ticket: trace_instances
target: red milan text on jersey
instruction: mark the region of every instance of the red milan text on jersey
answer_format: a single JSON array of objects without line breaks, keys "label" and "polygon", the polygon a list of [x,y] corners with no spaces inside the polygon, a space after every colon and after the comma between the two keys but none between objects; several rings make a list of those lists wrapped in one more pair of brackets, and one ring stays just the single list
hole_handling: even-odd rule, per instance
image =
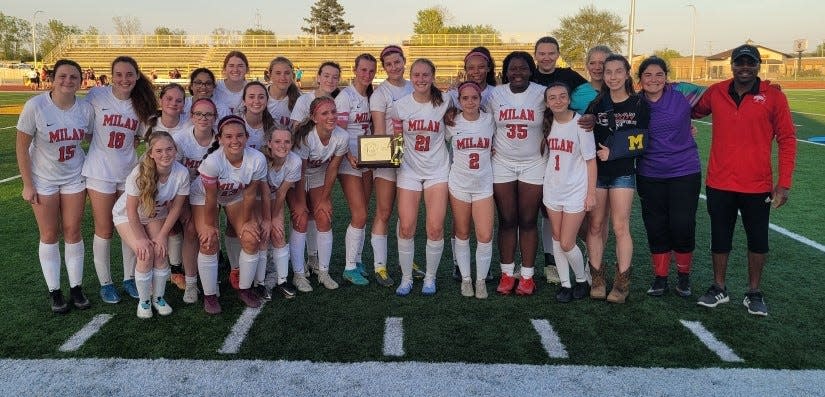
[{"label": "red milan text on jersey", "polygon": [[522,120],[535,121],[535,111],[532,109],[522,109],[518,110],[513,108],[503,109],[499,111],[499,121],[512,120]]},{"label": "red milan text on jersey", "polygon": [[131,130],[133,131],[137,129],[138,125],[138,120],[129,118],[128,117],[124,119],[121,114],[107,114],[109,115],[104,115],[103,126],[115,126]]},{"label": "red milan text on jersey", "polygon": [[84,129],[73,128],[71,134],[69,133],[68,128],[60,128],[49,132],[49,142],[52,143],[70,140],[82,140],[86,134]]},{"label": "red milan text on jersey", "polygon": [[418,119],[419,120],[408,120],[408,131],[418,131],[439,132],[441,127],[440,126],[441,123],[439,121]]},{"label": "red milan text on jersey", "polygon": [[183,165],[188,169],[193,170],[197,170],[197,169],[200,165],[202,162],[202,160],[191,159],[185,158],[183,161]]},{"label": "red milan text on jersey", "polygon": [[474,148],[485,149],[490,147],[491,139],[486,137],[468,137],[457,140],[456,147],[458,150]]},{"label": "red milan text on jersey", "polygon": [[244,189],[245,185],[241,183],[237,185],[233,182],[227,182],[223,183],[218,183],[218,191],[220,192],[220,196],[233,196],[237,194],[240,190]]},{"label": "red milan text on jersey", "polygon": [[562,151],[566,152],[571,153],[573,152],[574,142],[570,140],[565,139],[553,138],[548,138],[547,143],[550,150],[558,151]]},{"label": "red milan text on jersey", "polygon": [[367,112],[363,112],[361,113],[357,113],[355,116],[355,123],[368,123],[370,120],[370,114]]}]

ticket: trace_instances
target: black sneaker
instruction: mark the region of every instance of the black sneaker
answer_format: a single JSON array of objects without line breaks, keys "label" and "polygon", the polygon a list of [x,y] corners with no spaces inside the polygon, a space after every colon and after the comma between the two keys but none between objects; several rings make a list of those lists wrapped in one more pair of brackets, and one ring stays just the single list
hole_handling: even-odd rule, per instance
[{"label": "black sneaker", "polygon": [[489,269],[485,278],[485,282],[491,282],[495,281],[495,277],[493,276],[493,272],[490,270]]},{"label": "black sneaker", "polygon": [[691,288],[690,277],[690,273],[681,273],[681,271],[678,275],[678,282],[676,288],[675,288],[678,295],[682,297],[689,297],[692,293]]},{"label": "black sneaker", "polygon": [[556,295],[556,300],[561,303],[567,303],[573,300],[573,289],[568,287],[560,287],[557,292]]},{"label": "black sneaker", "polygon": [[709,287],[708,291],[697,300],[697,304],[704,307],[713,308],[720,304],[729,302],[729,297],[726,290],[719,287],[714,283]]},{"label": "black sneaker", "polygon": [[266,286],[262,284],[258,284],[258,285],[252,288],[255,294],[262,300],[270,301],[272,298],[270,291],[266,288]]},{"label": "black sneaker", "polygon": [[69,308],[63,297],[62,292],[59,288],[55,290],[49,291],[51,302],[51,308],[54,313],[64,314],[68,312]]},{"label": "black sneaker", "polygon": [[585,281],[581,282],[576,281],[573,287],[572,298],[577,300],[582,299],[589,296],[590,288],[590,284]]},{"label": "black sneaker", "polygon": [[70,288],[70,296],[74,306],[78,309],[83,310],[90,308],[91,306],[90,302],[82,291],[82,287],[80,285]]},{"label": "black sneaker", "polygon": [[747,307],[749,314],[761,316],[767,316],[768,314],[767,307],[764,301],[763,295],[761,291],[754,292],[750,292],[746,293],[743,303],[745,307]]},{"label": "black sneaker", "polygon": [[457,264],[454,264],[452,275],[453,280],[460,282],[462,281],[462,277],[460,271],[460,270]]},{"label": "black sneaker", "polygon": [[651,296],[658,297],[663,296],[668,287],[668,278],[665,276],[656,276],[651,286],[647,291],[647,294]]},{"label": "black sneaker", "polygon": [[544,253],[545,266],[546,265],[556,266],[555,258],[553,254],[551,253]]},{"label": "black sneaker", "polygon": [[283,282],[283,283],[276,285],[274,289],[285,299],[291,299],[295,298],[296,294],[295,288],[291,286],[288,282]]}]

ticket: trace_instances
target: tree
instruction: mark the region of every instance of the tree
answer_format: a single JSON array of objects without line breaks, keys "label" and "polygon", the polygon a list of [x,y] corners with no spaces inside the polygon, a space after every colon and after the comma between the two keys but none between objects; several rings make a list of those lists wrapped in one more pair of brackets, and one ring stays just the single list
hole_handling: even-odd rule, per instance
[{"label": "tree", "polygon": [[416,34],[435,34],[442,33],[446,25],[452,18],[447,9],[441,6],[437,6],[424,9],[418,11],[416,19],[413,26],[413,32]]},{"label": "tree", "polygon": [[159,26],[154,29],[154,35],[146,37],[145,42],[146,45],[151,45],[161,47],[177,47],[186,45],[186,32],[181,29],[172,29],[163,26]]},{"label": "tree", "polygon": [[45,60],[45,55],[49,54],[53,49],[69,36],[79,34],[81,33],[81,29],[75,25],[67,25],[60,21],[55,19],[52,19],[47,22],[45,34],[39,36],[38,54],[42,54]]},{"label": "tree", "polygon": [[21,60],[31,58],[30,44],[31,46],[31,30],[29,22],[23,19],[1,13],[0,11],[0,51],[2,51],[0,57],[7,60]]},{"label": "tree", "polygon": [[[447,25],[453,18],[449,11],[445,8],[441,6],[437,6],[424,9],[418,11],[416,19],[413,26],[414,35],[410,41],[412,44],[425,45],[432,43],[436,44],[441,42],[439,37],[421,37],[418,35],[447,34],[479,34],[492,35],[492,37],[482,39],[474,40],[474,45],[485,45],[501,43],[500,37],[500,33],[490,25]],[[458,44],[453,39],[443,38],[443,41],[448,41]]]},{"label": "tree", "polygon": [[257,28],[248,28],[243,34],[243,45],[250,46],[270,46],[275,45],[275,35],[273,31],[265,29]]},{"label": "tree", "polygon": [[667,48],[664,48],[659,50],[654,51],[654,55],[664,60],[665,60],[666,64],[670,65],[672,59],[684,56],[676,50]]},{"label": "tree", "polygon": [[186,31],[179,29],[171,29],[167,27],[163,26],[157,26],[154,31],[154,35],[162,36],[160,35],[168,36],[182,36],[186,35]]},{"label": "tree", "polygon": [[343,8],[338,2],[338,0],[317,0],[315,4],[311,7],[309,18],[303,18],[307,25],[300,29],[308,34],[329,35],[346,35],[351,36],[354,26],[344,20],[344,16],[345,12]]},{"label": "tree", "polygon": [[82,33],[85,35],[91,35],[95,36],[100,35],[100,32],[98,28],[94,26],[90,26]]},{"label": "tree", "polygon": [[575,64],[582,65],[588,49],[596,45],[605,45],[611,48],[620,48],[625,42],[624,35],[625,27],[620,16],[608,11],[599,11],[593,6],[588,6],[579,10],[577,14],[571,17],[561,17],[559,28],[552,31],[553,36],[558,40],[561,46],[561,53],[567,63],[571,65]]},{"label": "tree", "polygon": [[130,16],[114,16],[112,19],[115,29],[115,34],[120,35],[138,35],[142,34],[142,30],[140,21],[136,17]]}]

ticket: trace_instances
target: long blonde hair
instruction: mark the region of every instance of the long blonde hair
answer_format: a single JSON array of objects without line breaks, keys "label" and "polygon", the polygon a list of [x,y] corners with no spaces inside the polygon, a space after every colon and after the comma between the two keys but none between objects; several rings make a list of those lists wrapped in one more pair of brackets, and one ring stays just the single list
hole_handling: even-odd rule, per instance
[{"label": "long blonde hair", "polygon": [[147,139],[147,151],[142,157],[138,166],[139,170],[136,179],[137,186],[140,193],[138,197],[139,205],[138,209],[141,213],[150,218],[155,217],[155,210],[158,180],[159,178],[155,162],[149,155],[155,143],[164,138],[169,140],[172,144],[176,146],[175,142],[169,133],[165,131],[156,131],[151,133]]}]

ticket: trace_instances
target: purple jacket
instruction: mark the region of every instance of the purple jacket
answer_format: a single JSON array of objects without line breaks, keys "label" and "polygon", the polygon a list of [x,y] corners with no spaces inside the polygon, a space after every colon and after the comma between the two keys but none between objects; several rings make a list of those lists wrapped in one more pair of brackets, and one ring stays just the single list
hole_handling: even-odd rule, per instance
[{"label": "purple jacket", "polygon": [[701,166],[696,142],[691,133],[691,107],[688,101],[682,93],[674,89],[673,84],[667,84],[659,101],[653,102],[647,101],[651,110],[648,147],[643,155],[637,160],[637,173],[645,177],[660,178],[668,178],[684,176],[701,172]]}]

